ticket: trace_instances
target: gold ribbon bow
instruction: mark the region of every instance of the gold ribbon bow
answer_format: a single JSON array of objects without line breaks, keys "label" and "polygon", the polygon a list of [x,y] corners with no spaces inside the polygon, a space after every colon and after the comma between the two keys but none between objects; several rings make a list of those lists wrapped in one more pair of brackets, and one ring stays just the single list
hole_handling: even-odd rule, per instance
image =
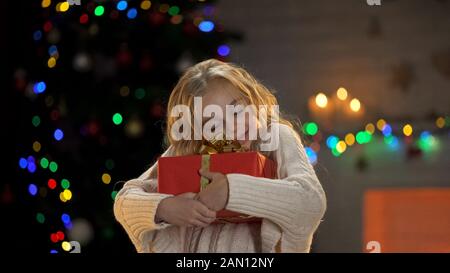
[{"label": "gold ribbon bow", "polygon": [[[202,170],[209,170],[210,166],[210,158],[211,154],[223,153],[236,152],[242,152],[246,150],[242,147],[238,141],[234,140],[227,140],[223,137],[222,139],[217,139],[213,138],[211,141],[204,140],[200,149],[200,154],[202,155],[201,166]],[[250,220],[256,217],[248,215],[242,215],[232,218],[217,218],[215,222],[222,223],[234,223],[238,221],[246,220]],[[209,180],[205,177],[201,176],[200,183],[200,191],[204,190],[207,186],[209,184]]]},{"label": "gold ribbon bow", "polygon": [[[222,139],[218,139],[214,138],[210,140],[203,140],[203,142],[199,152],[202,156],[201,169],[205,170],[209,170],[210,166],[210,155],[220,153],[236,152],[240,152],[244,151],[244,149],[237,140],[226,140],[224,136]],[[200,186],[200,190],[202,190],[209,184],[209,180],[201,175]]]}]

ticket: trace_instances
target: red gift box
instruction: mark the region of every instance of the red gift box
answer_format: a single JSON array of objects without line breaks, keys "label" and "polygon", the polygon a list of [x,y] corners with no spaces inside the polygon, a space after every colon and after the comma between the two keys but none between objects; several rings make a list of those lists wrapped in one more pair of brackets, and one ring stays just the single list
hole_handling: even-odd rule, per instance
[{"label": "red gift box", "polygon": [[[276,178],[276,163],[258,152],[233,152],[231,153],[222,153],[214,154],[167,157],[161,157],[158,161],[158,192],[163,193],[176,195],[187,192],[192,192],[196,193],[200,192],[202,179],[198,172],[199,169],[206,168],[213,172],[219,172],[224,174],[235,173],[245,174],[257,177]],[[222,210],[217,212],[217,218],[216,222],[249,222],[260,221],[261,219],[247,215],[227,210]]]}]

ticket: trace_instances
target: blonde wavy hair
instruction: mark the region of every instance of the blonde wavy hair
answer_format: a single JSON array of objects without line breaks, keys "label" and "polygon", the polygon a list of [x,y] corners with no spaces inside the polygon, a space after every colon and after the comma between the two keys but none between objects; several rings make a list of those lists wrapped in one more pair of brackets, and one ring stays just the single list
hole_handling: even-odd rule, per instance
[{"label": "blonde wavy hair", "polygon": [[[172,117],[170,114],[173,107],[177,105],[185,105],[189,107],[192,113],[194,113],[193,108],[194,97],[203,95],[206,91],[209,82],[215,79],[222,79],[226,80],[239,90],[241,95],[247,104],[256,106],[256,110],[261,106],[269,108],[271,106],[278,105],[278,102],[272,91],[267,88],[243,68],[233,63],[220,61],[216,59],[210,59],[200,62],[186,70],[177,83],[170,96],[167,107],[166,138],[166,146],[173,146],[175,155],[186,155],[197,154],[201,148],[202,141],[198,140],[176,140],[172,138],[171,133],[172,126],[179,117]],[[280,115],[278,120],[282,124],[288,125],[293,129],[293,124],[285,118]],[[257,141],[253,141],[251,150],[257,150]],[[268,115],[268,121],[270,124],[271,116],[271,111],[265,111]],[[190,132],[194,132],[193,127]]]}]

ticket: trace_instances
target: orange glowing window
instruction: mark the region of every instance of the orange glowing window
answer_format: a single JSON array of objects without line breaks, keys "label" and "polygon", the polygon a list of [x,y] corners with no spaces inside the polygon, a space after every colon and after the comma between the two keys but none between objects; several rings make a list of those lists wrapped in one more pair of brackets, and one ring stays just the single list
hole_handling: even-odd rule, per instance
[{"label": "orange glowing window", "polygon": [[370,190],[365,193],[363,209],[363,237],[364,243],[363,252],[370,252],[365,247],[374,243],[379,243],[381,252],[450,252],[450,188],[415,188],[413,189],[400,189]]}]

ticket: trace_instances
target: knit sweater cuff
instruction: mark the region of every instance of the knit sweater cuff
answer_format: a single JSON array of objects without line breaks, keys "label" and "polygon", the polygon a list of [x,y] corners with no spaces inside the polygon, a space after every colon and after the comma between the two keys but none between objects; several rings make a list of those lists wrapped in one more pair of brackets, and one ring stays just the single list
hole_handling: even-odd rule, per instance
[{"label": "knit sweater cuff", "polygon": [[149,230],[165,228],[172,225],[165,222],[155,222],[156,211],[160,202],[164,199],[174,195],[157,193],[141,193],[139,194],[135,194],[122,197],[117,207],[119,208],[123,224],[128,227],[128,229],[137,239],[141,239],[142,233]]}]

